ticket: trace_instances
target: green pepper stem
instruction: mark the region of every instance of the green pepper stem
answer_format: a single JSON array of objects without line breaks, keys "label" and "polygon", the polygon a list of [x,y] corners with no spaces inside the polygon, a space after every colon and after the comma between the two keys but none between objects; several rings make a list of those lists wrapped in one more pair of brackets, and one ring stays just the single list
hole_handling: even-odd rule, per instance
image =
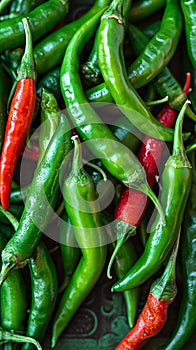
[{"label": "green pepper stem", "polygon": [[[103,14],[101,19],[104,19],[113,18],[117,20],[119,24],[121,24],[125,25],[125,19],[123,15],[123,7],[124,1],[122,0],[113,0],[110,5]],[[130,4],[130,0],[128,1]]]},{"label": "green pepper stem", "polygon": [[180,155],[183,157],[185,156],[183,139],[182,135],[182,131],[183,121],[186,110],[187,107],[190,102],[189,100],[186,100],[181,109],[176,121],[174,135],[173,146],[173,150],[172,154],[175,156],[176,155]]},{"label": "green pepper stem", "polygon": [[[117,221],[117,227],[116,225],[117,235],[117,240],[116,245],[112,254],[110,260],[108,264],[107,271],[107,276],[110,280],[112,277],[111,272],[111,268],[117,255],[119,250],[121,247],[127,240],[130,236],[134,235],[136,231],[136,227],[122,221]],[[118,236],[120,232],[121,236],[119,238]]]},{"label": "green pepper stem", "polygon": [[164,103],[168,101],[168,96],[166,96],[162,98],[157,100],[151,101],[146,101],[147,106],[153,106]]},{"label": "green pepper stem", "polygon": [[160,203],[158,199],[148,184],[146,183],[147,184],[142,184],[141,183],[140,188],[142,191],[144,193],[149,197],[154,204],[159,214],[163,221],[164,223],[165,221],[165,214]]},{"label": "green pepper stem", "polygon": [[95,164],[92,163],[85,160],[84,161],[85,164],[83,165],[86,165],[95,169],[100,172],[100,173],[102,176],[104,181],[106,182],[107,180],[107,176],[105,172],[100,167]]},{"label": "green pepper stem", "polygon": [[26,42],[25,49],[21,62],[21,63],[17,71],[18,76],[17,79],[18,80],[24,79],[26,78],[30,78],[34,80],[36,80],[36,75],[34,58],[33,51],[33,45],[31,32],[29,24],[29,19],[27,18],[23,18],[22,21],[24,26]]},{"label": "green pepper stem", "polygon": [[72,173],[77,176],[81,168],[83,168],[83,163],[82,156],[81,145],[79,140],[79,136],[77,135],[75,135],[71,137],[71,138],[74,143],[74,155],[72,163]]},{"label": "green pepper stem", "polygon": [[30,337],[17,334],[11,332],[3,329],[3,328],[0,327],[0,337],[2,341],[6,342],[10,342],[29,343],[36,345],[35,346],[38,350],[42,350],[42,348],[40,344],[35,339]]},{"label": "green pepper stem", "polygon": [[175,271],[176,264],[176,260],[178,251],[180,235],[180,231],[178,235],[178,236],[167,264],[165,269],[161,277],[156,280],[152,285],[150,291],[150,293],[154,295],[156,299],[161,300],[172,301],[175,297],[177,293],[176,278],[176,269]]}]

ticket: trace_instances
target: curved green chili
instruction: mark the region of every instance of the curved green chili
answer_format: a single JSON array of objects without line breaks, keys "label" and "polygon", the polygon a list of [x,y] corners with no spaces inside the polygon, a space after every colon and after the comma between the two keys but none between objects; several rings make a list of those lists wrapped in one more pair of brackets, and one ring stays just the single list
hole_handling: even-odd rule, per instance
[{"label": "curved green chili", "polygon": [[79,56],[86,42],[88,41],[95,30],[104,9],[103,9],[81,27],[72,38],[66,51],[61,69],[60,78],[61,88],[64,100],[70,117],[77,131],[97,158],[101,160],[106,169],[115,177],[127,186],[132,187],[147,194],[154,202],[159,211],[162,212],[162,211],[156,198],[147,183],[145,173],[140,163],[135,156],[129,149],[119,142],[110,130],[101,119],[92,107],[88,103],[84,94],[79,74]]},{"label": "curved green chili", "polygon": [[122,15],[124,2],[119,0],[112,2],[111,6],[105,12],[101,19],[99,31],[98,52],[99,65],[106,84],[119,108],[131,122],[135,126],[142,132],[153,137],[171,141],[173,137],[173,130],[162,125],[155,119],[146,106],[144,102],[129,81],[127,75],[125,68],[125,63],[123,57],[123,46],[125,31],[125,23],[124,18]]},{"label": "curved green chili", "polygon": [[159,31],[156,33],[146,46],[144,51],[138,56],[131,66],[131,72],[130,77],[135,84],[133,85],[137,88],[150,81],[169,63],[174,54],[181,35],[183,24],[181,10],[179,5],[178,0],[167,0],[166,5],[160,27]]},{"label": "curved green chili", "polygon": [[[63,20],[68,12],[69,6],[69,0],[50,0],[45,3],[39,6],[30,12],[28,14],[30,24],[33,37],[33,41],[37,40],[42,36],[47,33],[58,23]],[[16,47],[23,45],[25,41],[23,25],[22,24],[22,18],[26,17],[26,15],[22,15],[12,19],[0,23],[0,52]]]},{"label": "curved green chili", "polygon": [[[82,167],[82,157],[80,145],[77,136],[74,136],[74,141],[75,149],[71,171],[65,180],[63,188],[63,192],[65,208],[73,226],[74,236],[82,252],[82,257],[64,293],[61,299],[53,322],[52,331],[52,347],[54,347],[60,335],[70,321],[77,310],[95,285],[99,278],[104,266],[106,258],[106,249],[104,231],[101,226],[102,224],[99,205],[96,199],[96,192],[91,178]],[[83,204],[81,208],[81,203]]]},{"label": "curved green chili", "polygon": [[[31,337],[35,339],[40,342],[43,340],[49,323],[54,309],[57,297],[58,291],[57,273],[56,272],[55,266],[46,246],[41,239],[33,255],[30,259],[28,265],[30,270],[31,286],[31,306],[28,319],[27,325],[26,336]],[[32,344],[28,343],[22,345],[22,350],[33,350]]]},{"label": "curved green chili", "polygon": [[[177,110],[181,109],[184,102],[186,101],[187,97],[185,93],[182,89],[181,86],[171,72],[167,66],[150,82],[155,86],[156,91],[163,97],[168,96],[168,100],[170,107],[171,107]],[[133,25],[129,24],[128,30],[128,34],[134,51],[136,55],[140,55],[149,41],[148,37],[138,28]],[[189,106],[187,106],[186,111],[186,115],[190,117],[191,119],[196,120],[196,117]],[[129,71],[130,67],[128,70]]]},{"label": "curved green chili", "polygon": [[66,288],[70,281],[77,265],[80,257],[81,257],[81,253],[80,249],[77,245],[77,243],[74,236],[73,228],[71,224],[70,219],[65,211],[62,216],[63,221],[61,222],[60,231],[60,248],[61,254],[64,273],[64,279],[60,289],[60,293],[61,292]]},{"label": "curved green chili", "polygon": [[[15,331],[16,333],[20,333],[25,331],[26,324],[25,323],[27,315],[27,290],[23,276],[21,271],[16,271],[11,275],[9,276],[1,288],[0,309],[1,325],[5,330],[9,331]],[[6,236],[2,234],[2,230],[1,229],[0,244],[0,251],[2,252],[7,242]]]},{"label": "curved green chili", "polygon": [[112,286],[112,291],[122,291],[130,288],[134,288],[144,282],[159,269],[167,257],[179,231],[188,197],[190,192],[192,175],[191,165],[186,155],[182,139],[182,121],[187,103],[185,103],[177,119],[175,129],[173,148],[172,154],[167,161],[162,176],[162,182],[161,203],[164,209],[166,222],[165,225],[159,215],[157,215],[151,228],[151,232],[148,239],[143,253],[124,278],[120,280]]},{"label": "curved green chili", "polygon": [[196,204],[195,200],[196,196],[196,154],[194,151],[190,156],[190,160],[193,167],[193,178],[191,192],[189,198],[188,204],[186,209],[182,227],[182,235],[180,248],[181,254],[182,278],[182,297],[180,302],[180,306],[176,325],[172,334],[169,340],[166,344],[163,349],[166,350],[180,350],[186,343],[191,335],[195,331],[196,323],[195,305],[196,301],[196,283],[195,270],[196,248]]},{"label": "curved green chili", "polygon": [[16,269],[24,267],[27,263],[38,243],[42,235],[42,232],[48,223],[49,219],[51,215],[51,211],[56,202],[59,189],[59,172],[64,161],[65,167],[69,159],[69,152],[72,147],[70,137],[71,139],[71,134],[70,127],[65,115],[60,115],[58,128],[53,136],[48,148],[41,162],[35,171],[26,200],[24,209],[17,231],[8,243],[2,253],[2,260],[1,283],[3,282],[9,273]]},{"label": "curved green chili", "polygon": [[195,25],[196,21],[196,2],[193,0],[181,0],[181,6],[183,13],[185,25],[187,51],[191,62],[195,70],[196,68],[196,29]]}]

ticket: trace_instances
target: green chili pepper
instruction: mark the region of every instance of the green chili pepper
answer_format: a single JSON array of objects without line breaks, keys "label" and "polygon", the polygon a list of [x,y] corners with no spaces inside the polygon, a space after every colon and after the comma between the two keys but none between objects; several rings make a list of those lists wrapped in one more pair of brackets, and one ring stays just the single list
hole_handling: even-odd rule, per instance
[{"label": "green chili pepper", "polygon": [[37,71],[38,75],[40,75],[48,71],[52,68],[61,63],[63,59],[66,48],[70,40],[74,34],[80,27],[84,23],[89,19],[102,8],[108,5],[111,0],[96,0],[94,4],[90,10],[80,18],[68,24],[49,35],[44,39],[37,44],[34,49],[34,53]]},{"label": "green chili pepper", "polygon": [[130,288],[134,288],[144,282],[158,270],[166,259],[177,236],[181,225],[185,208],[190,191],[192,174],[191,165],[186,155],[182,139],[182,123],[187,103],[187,101],[180,112],[176,122],[172,154],[166,162],[162,177],[162,182],[161,203],[164,209],[166,224],[164,224],[158,213],[151,228],[151,232],[148,239],[143,253],[125,277],[113,285],[112,291],[122,291]]},{"label": "green chili pepper", "polygon": [[196,111],[196,68],[195,70],[188,56],[187,50],[185,45],[184,44],[182,51],[183,57],[182,55],[183,65],[183,71],[184,75],[188,72],[190,72],[191,76],[191,90],[189,94],[189,98],[191,102],[192,107],[195,113]]},{"label": "green chili pepper", "polygon": [[96,158],[100,159],[107,170],[115,177],[126,185],[135,189],[143,192],[149,196],[155,204],[160,213],[162,212],[156,197],[147,183],[146,179],[146,175],[140,163],[135,156],[129,149],[119,142],[110,130],[100,118],[93,108],[89,104],[84,94],[79,74],[79,56],[85,44],[93,34],[99,21],[100,17],[104,10],[102,9],[79,29],[72,38],[65,53],[65,56],[61,67],[60,80],[62,93],[70,117],[77,131],[86,143]]},{"label": "green chili pepper", "polygon": [[16,269],[24,267],[27,263],[37,245],[48,222],[51,215],[51,211],[56,202],[59,189],[59,172],[64,161],[65,167],[69,159],[69,152],[72,146],[70,138],[71,136],[70,127],[65,115],[61,115],[58,128],[55,133],[43,158],[42,161],[36,169],[34,175],[26,200],[24,209],[17,231],[8,243],[2,253],[2,262],[1,283],[3,282],[9,273]]},{"label": "green chili pepper", "polygon": [[[152,80],[152,83],[155,87],[156,91],[163,97],[168,96],[168,101],[170,106],[176,110],[180,110],[187,98],[187,96],[183,90],[182,90],[181,86],[171,72],[167,66]],[[128,30],[128,34],[132,44],[135,54],[138,55],[144,50],[149,40],[145,34],[138,28],[130,24]],[[195,115],[189,106],[187,106],[186,111],[186,115],[190,117],[191,119],[196,120],[196,116]]]},{"label": "green chili pepper", "polygon": [[153,79],[170,61],[174,54],[181,35],[183,23],[182,18],[181,10],[179,5],[178,0],[167,0],[165,9],[163,17],[161,21],[160,29],[149,42],[142,53],[138,57],[131,66],[132,70],[130,77],[135,84],[133,85],[137,88],[143,85],[145,80],[145,84]]},{"label": "green chili pepper", "polygon": [[[65,17],[68,12],[69,6],[69,0],[51,0],[39,6],[30,12],[28,14],[30,24],[34,41],[38,40],[42,36],[47,33],[58,23]],[[22,23],[22,19],[27,15],[22,15],[12,19],[0,23],[0,52],[16,47],[23,45],[25,41],[23,24]]]},{"label": "green chili pepper", "polygon": [[[1,321],[1,325],[5,330],[10,331],[14,330],[16,333],[25,332],[25,322],[27,314],[27,292],[26,287],[23,276],[21,271],[16,271],[11,275],[9,276],[1,288],[0,311]],[[1,228],[0,245],[0,251],[2,252],[7,242],[7,238],[2,234],[2,230]]]},{"label": "green chili pepper", "polygon": [[48,72],[44,75],[42,77],[38,82],[37,87],[37,96],[41,98],[42,89],[45,88],[54,95],[57,100],[58,101],[59,101],[62,95],[60,89],[60,66],[57,66]]},{"label": "green chili pepper", "polygon": [[194,68],[195,70],[196,68],[196,30],[195,26],[196,18],[196,4],[194,0],[188,0],[190,1],[185,0],[181,0],[181,6],[183,13],[185,25],[186,38],[187,50],[190,60],[191,61]]},{"label": "green chili pepper", "polygon": [[129,15],[129,21],[133,23],[133,22],[137,22],[142,20],[154,14],[165,6],[166,0],[139,0],[135,2],[134,2],[131,8]]},{"label": "green chili pepper", "polygon": [[61,292],[66,288],[70,281],[74,272],[80,257],[81,257],[81,253],[80,249],[77,245],[77,243],[74,236],[73,228],[71,224],[70,219],[65,211],[64,212],[62,216],[63,221],[61,222],[60,231],[60,247],[64,272],[64,280],[59,292]]},{"label": "green chili pepper", "polygon": [[73,226],[74,234],[76,240],[82,252],[82,257],[64,293],[61,300],[53,322],[52,331],[52,347],[54,347],[60,335],[70,321],[77,310],[95,285],[99,278],[104,266],[106,258],[106,249],[104,231],[101,227],[102,225],[99,205],[96,199],[96,192],[91,178],[82,167],[82,157],[78,137],[73,137],[75,149],[71,172],[70,173],[65,180],[63,191],[65,206],[68,215]]},{"label": "green chili pepper", "polygon": [[171,141],[173,137],[173,131],[159,123],[152,115],[142,99],[128,80],[127,74],[125,68],[125,64],[123,58],[123,46],[125,31],[125,23],[124,18],[122,15],[124,1],[118,0],[113,0],[111,5],[102,17],[99,30],[98,55],[99,63],[102,74],[107,86],[120,110],[124,113],[134,126],[138,128],[142,132],[153,137]]},{"label": "green chili pepper", "polygon": [[[45,334],[54,309],[57,297],[58,289],[57,276],[55,266],[46,246],[43,241],[40,241],[37,247],[35,252],[29,261],[28,264],[30,270],[31,282],[31,293],[32,297],[31,302],[31,306],[28,320],[27,327],[26,335],[35,339],[40,342],[44,339]],[[29,343],[24,343],[21,349],[24,350],[33,350],[33,346]]]},{"label": "green chili pepper", "polygon": [[165,345],[164,350],[181,350],[195,330],[196,324],[195,304],[196,302],[196,280],[195,275],[196,243],[196,205],[195,201],[196,195],[196,154],[194,151],[190,156],[191,163],[193,167],[193,178],[191,191],[184,218],[182,228],[182,236],[180,248],[181,254],[182,276],[182,298],[180,302],[180,307],[178,315],[177,323],[173,332],[169,340]]}]

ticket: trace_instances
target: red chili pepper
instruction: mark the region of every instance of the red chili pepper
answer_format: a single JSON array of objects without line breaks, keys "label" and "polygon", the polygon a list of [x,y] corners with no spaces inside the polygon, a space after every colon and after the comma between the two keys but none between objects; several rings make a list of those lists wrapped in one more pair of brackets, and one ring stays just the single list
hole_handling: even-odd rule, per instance
[{"label": "red chili pepper", "polygon": [[0,191],[1,203],[4,209],[8,209],[11,186],[13,176],[15,167],[29,129],[32,119],[35,107],[36,99],[36,85],[35,83],[36,77],[33,54],[32,39],[27,17],[22,19],[24,25],[26,40],[26,45],[24,54],[21,61],[21,64],[18,70],[18,81],[14,96],[12,100],[5,132],[4,140],[0,162]]},{"label": "red chili pepper", "polygon": [[175,299],[177,293],[176,280],[175,268],[176,264],[176,259],[178,250],[179,242],[179,236],[173,249],[169,260],[166,266],[165,270],[160,278],[155,281],[151,287],[146,303],[135,325],[129,332],[121,342],[114,350],[136,350],[140,349],[145,345],[149,338],[153,337],[159,333],[165,324],[167,319],[167,313],[168,307]]},{"label": "red chili pepper", "polygon": [[[142,193],[129,188],[125,188],[122,194],[114,213],[114,218],[121,221],[137,227],[141,221],[142,215],[145,210],[148,200],[147,196]],[[160,163],[164,144],[163,141],[147,136],[144,139],[138,154],[138,158],[145,169],[148,182],[151,188],[153,188],[155,184],[157,172],[158,172],[157,167]],[[160,113],[157,118],[158,121],[168,127],[172,127],[173,126],[178,113],[179,112],[167,105]],[[186,80],[183,91],[188,94],[190,90],[190,73],[187,73]]]}]

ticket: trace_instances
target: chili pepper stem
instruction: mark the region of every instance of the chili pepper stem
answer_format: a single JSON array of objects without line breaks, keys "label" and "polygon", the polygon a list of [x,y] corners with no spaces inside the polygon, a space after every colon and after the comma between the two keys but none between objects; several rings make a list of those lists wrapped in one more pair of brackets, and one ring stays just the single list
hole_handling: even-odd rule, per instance
[{"label": "chili pepper stem", "polygon": [[17,71],[17,79],[18,81],[22,79],[29,78],[36,80],[36,72],[34,60],[33,51],[33,47],[32,36],[31,31],[29,25],[29,18],[27,17],[28,18],[23,18],[22,21],[24,26],[25,32],[26,41],[24,54],[22,58],[21,63]]},{"label": "chili pepper stem", "polygon": [[161,277],[152,284],[150,292],[159,300],[163,300],[172,301],[175,297],[177,293],[176,276],[175,268],[178,251],[180,236],[180,230],[176,241],[169,259],[167,263],[166,267]]},{"label": "chili pepper stem", "polygon": [[0,327],[0,339],[1,337],[2,341],[9,342],[13,342],[26,343],[26,342],[34,344],[35,346],[38,350],[42,350],[42,348],[40,344],[33,338],[26,336],[24,336],[10,332],[5,330]]},{"label": "chili pepper stem", "polygon": [[124,243],[125,243],[128,238],[136,233],[136,227],[131,225],[130,224],[119,220],[117,223],[117,235],[119,232],[119,225],[121,228],[121,232],[123,233],[121,237],[117,237],[117,242],[109,262],[108,264],[107,271],[107,276],[110,280],[112,278],[111,271],[112,264],[113,264],[117,254],[118,254],[119,250]]},{"label": "chili pepper stem", "polygon": [[148,184],[147,183],[145,184],[141,184],[140,187],[140,191],[147,195],[152,201],[154,204],[163,221],[164,224],[165,222],[165,215],[161,205],[158,199]]}]

